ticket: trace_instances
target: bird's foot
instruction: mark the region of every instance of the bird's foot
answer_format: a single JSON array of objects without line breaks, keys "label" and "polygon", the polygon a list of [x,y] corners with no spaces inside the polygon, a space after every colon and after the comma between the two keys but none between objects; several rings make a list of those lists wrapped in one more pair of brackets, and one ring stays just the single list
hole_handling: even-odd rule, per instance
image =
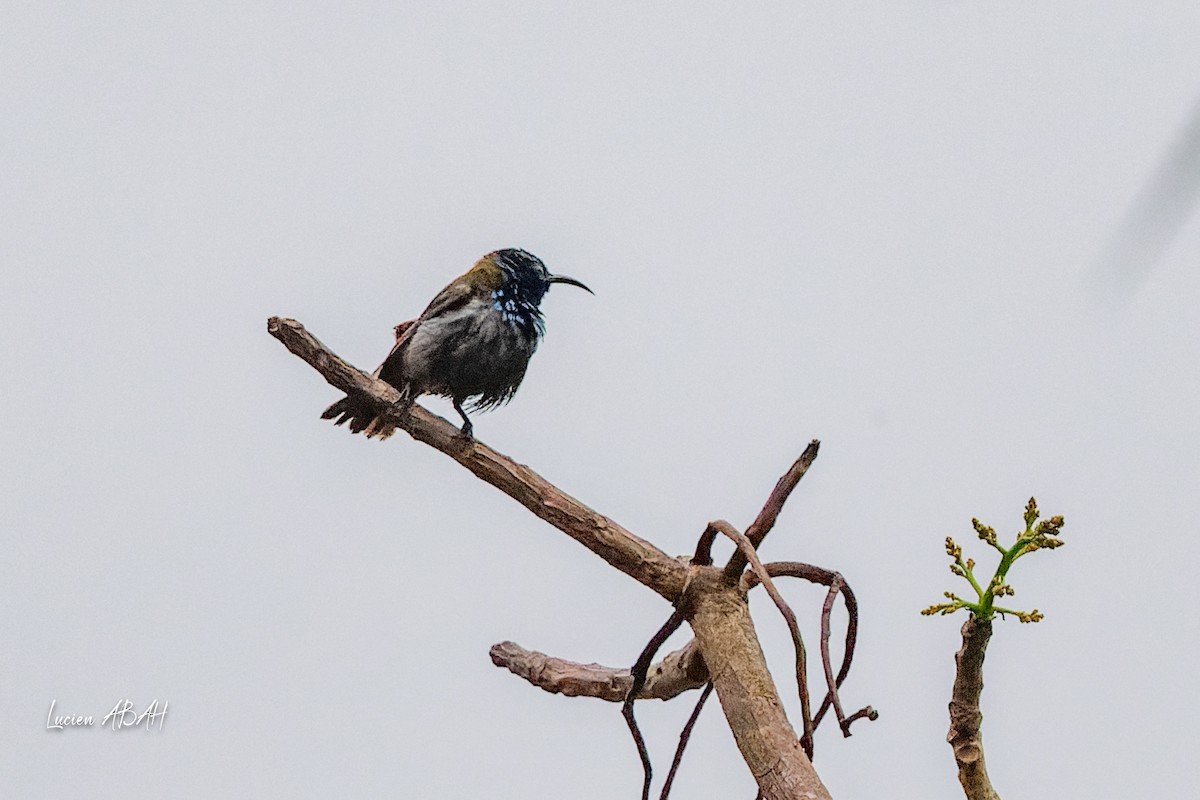
[{"label": "bird's foot", "polygon": [[463,425],[460,431],[460,436],[465,439],[469,440],[473,440],[473,426],[462,405],[462,400],[458,398],[452,398],[454,408],[463,421]]}]

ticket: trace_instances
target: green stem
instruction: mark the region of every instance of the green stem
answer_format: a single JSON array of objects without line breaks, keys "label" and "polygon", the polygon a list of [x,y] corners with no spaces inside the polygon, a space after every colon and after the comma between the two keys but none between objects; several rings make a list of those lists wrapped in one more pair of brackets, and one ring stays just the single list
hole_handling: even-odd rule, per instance
[{"label": "green stem", "polygon": [[[986,592],[981,595],[981,604],[982,616],[989,618],[995,610],[993,587],[1004,583],[1007,572],[1015,561],[1022,554],[1032,535],[1032,531],[1027,527],[1025,534],[1019,538],[1010,549],[999,548],[1003,554]],[[972,579],[972,584],[976,585]]]},{"label": "green stem", "polygon": [[965,564],[960,558],[958,561],[960,568],[962,568],[964,576],[969,582],[977,594],[978,598],[981,602],[985,599],[985,594],[984,592],[973,575],[973,571],[967,568]]}]

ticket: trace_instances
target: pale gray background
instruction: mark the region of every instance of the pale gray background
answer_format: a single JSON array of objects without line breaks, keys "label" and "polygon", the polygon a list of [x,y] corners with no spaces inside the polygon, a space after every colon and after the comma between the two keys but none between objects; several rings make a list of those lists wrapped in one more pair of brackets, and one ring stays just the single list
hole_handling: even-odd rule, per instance
[{"label": "pale gray background", "polygon": [[[641,771],[616,706],[549,696],[490,666],[486,649],[501,638],[581,660],[627,665],[669,612],[667,605],[439,454],[404,438],[368,443],[316,418],[338,394],[264,332],[268,315],[293,315],[354,364],[372,370],[390,346],[391,330],[489,249],[521,245],[597,291],[556,288],[544,303],[549,333],[514,404],[477,420],[478,435],[673,554],[687,552],[709,518],[748,524],[776,479],[811,437],[825,445],[763,553],[841,569],[862,599],[861,652],[843,697],[883,711],[848,740],[821,732],[816,765],[836,797],[959,797],[944,731],[958,621],[916,614],[953,586],[941,545],[949,533],[986,559],[968,524],[976,514],[1011,536],[1030,493],[1067,520],[1067,548],[1019,563],[1014,604],[1048,614],[1041,626],[1000,625],[987,660],[986,735],[995,783],[1011,797],[1191,797],[1197,766],[1195,563],[1198,555],[1200,222],[1194,208],[1200,5],[1037,1],[842,4],[569,3],[183,4],[5,3],[0,14],[0,315],[3,568],[0,577],[0,791],[12,798],[63,797],[72,786],[97,797],[636,797]],[[705,712],[678,782],[677,797],[753,797],[753,786],[715,704]],[[101,715],[119,698],[171,703],[163,732],[43,731],[46,709]],[[661,776],[691,701],[641,710]],[[757,618],[794,719],[784,625],[759,598]],[[812,642],[820,593],[790,590]]]}]

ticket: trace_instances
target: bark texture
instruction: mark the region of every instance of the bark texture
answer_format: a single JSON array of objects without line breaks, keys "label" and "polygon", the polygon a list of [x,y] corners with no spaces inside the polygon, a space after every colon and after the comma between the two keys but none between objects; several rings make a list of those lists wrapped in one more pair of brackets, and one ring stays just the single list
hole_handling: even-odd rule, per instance
[{"label": "bark texture", "polygon": [[[528,650],[513,642],[507,641],[492,646],[490,656],[495,665],[506,669],[547,692],[598,698],[610,702],[623,703],[633,683],[630,668],[612,668],[593,663],[584,664]],[[708,681],[708,671],[694,640],[684,647],[671,653],[649,669],[646,681],[636,699],[669,700],[687,691],[703,687]]]},{"label": "bark texture", "polygon": [[958,768],[958,777],[968,800],[999,800],[999,796],[992,786],[986,770],[981,731],[982,715],[979,702],[983,686],[982,669],[987,645],[992,633],[992,622],[970,615],[962,628],[963,645],[955,655],[956,674],[951,701],[949,705],[950,727],[947,739],[952,748]]},{"label": "bark texture", "polygon": [[693,579],[693,611],[689,619],[723,709],[742,755],[757,782],[764,800],[829,799],[830,795],[813,768],[784,712],[751,619],[744,592],[736,586],[730,586],[718,569],[706,568]]}]

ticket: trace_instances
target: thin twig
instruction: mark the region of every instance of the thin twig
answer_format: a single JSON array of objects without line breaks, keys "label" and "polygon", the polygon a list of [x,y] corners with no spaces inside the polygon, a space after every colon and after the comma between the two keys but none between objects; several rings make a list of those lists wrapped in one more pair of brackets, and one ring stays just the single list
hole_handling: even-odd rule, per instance
[{"label": "thin twig", "polygon": [[[831,586],[836,582],[840,582],[839,592],[845,604],[848,616],[845,644],[842,663],[832,685],[833,693],[827,692],[813,719],[814,730],[832,706],[834,696],[847,677],[851,667],[857,638],[858,610],[856,599],[852,590],[839,573],[812,565],[799,562],[772,562],[765,565],[768,574],[774,577],[794,577],[825,586]],[[873,720],[878,718],[878,712],[869,706],[843,720],[839,719],[844,736],[848,736],[850,722],[864,717]],[[753,572],[744,575],[742,585],[747,591],[760,583],[759,577]],[[826,618],[823,613],[823,625]]]},{"label": "thin twig", "polygon": [[[843,583],[838,575],[831,583],[823,604],[822,613],[820,645],[823,669],[826,679],[828,692],[825,699],[831,704],[844,736],[849,736],[849,732],[846,724],[845,717],[837,691],[838,687],[831,663],[829,642],[831,631],[831,619],[834,602]],[[826,706],[824,701],[822,707]]]},{"label": "thin twig", "polygon": [[800,741],[805,753],[811,761],[813,754],[813,722],[807,684],[806,653],[799,627],[794,613],[774,585],[770,575],[758,557],[754,547],[747,537],[724,520],[709,522],[708,529],[717,531],[734,541],[749,563],[754,573],[762,584],[786,621],[793,640],[796,663],[796,675],[801,706],[803,732]]},{"label": "thin twig", "polygon": [[625,720],[635,742],[644,773],[644,780],[642,794],[642,800],[648,800],[652,777],[652,766],[648,751],[643,736],[635,719],[632,701],[622,707],[622,715]]},{"label": "thin twig", "polygon": [[657,652],[670,636],[680,628],[685,618],[680,608],[676,608],[668,619],[649,641],[632,668],[632,683],[621,711],[637,746],[644,772],[642,800],[649,800],[652,777],[652,765],[644,740],[636,721],[634,711],[634,703],[645,682],[650,665]]},{"label": "thin twig", "polygon": [[[836,575],[830,587],[823,607],[822,618],[821,646],[823,666],[827,682],[828,692],[814,723],[814,728],[818,725],[821,715],[832,705],[843,736],[847,738],[851,736],[850,723],[862,718],[866,718],[872,721],[878,719],[878,712],[868,705],[848,717],[843,712],[838,689],[848,673],[850,661],[848,657],[843,660],[843,669],[836,679],[833,674],[831,663],[829,644],[833,603],[837,595],[842,592],[849,593],[849,588],[840,575]],[[852,623],[848,620],[847,648],[853,648],[857,624],[857,614],[855,609]],[[849,611],[853,595],[847,595],[851,600],[846,603]]]},{"label": "thin twig", "polygon": [[845,725],[847,731],[851,723],[860,719],[865,718],[872,721],[878,719],[878,712],[873,707],[868,705],[846,718]]},{"label": "thin twig", "polygon": [[689,718],[681,732],[679,741],[672,764],[660,794],[660,800],[668,800],[668,796],[678,769],[680,765],[684,751],[690,739],[690,736],[703,708],[704,704],[713,690],[713,685],[710,681],[704,688]]},{"label": "thin twig", "polygon": [[[780,479],[772,491],[766,503],[754,521],[746,531],[746,537],[756,550],[773,527],[779,514],[790,495],[818,455],[820,442],[814,439],[791,467]],[[724,571],[725,579],[730,582],[736,582],[745,568],[747,562],[744,554],[739,550],[733,554]]]}]

